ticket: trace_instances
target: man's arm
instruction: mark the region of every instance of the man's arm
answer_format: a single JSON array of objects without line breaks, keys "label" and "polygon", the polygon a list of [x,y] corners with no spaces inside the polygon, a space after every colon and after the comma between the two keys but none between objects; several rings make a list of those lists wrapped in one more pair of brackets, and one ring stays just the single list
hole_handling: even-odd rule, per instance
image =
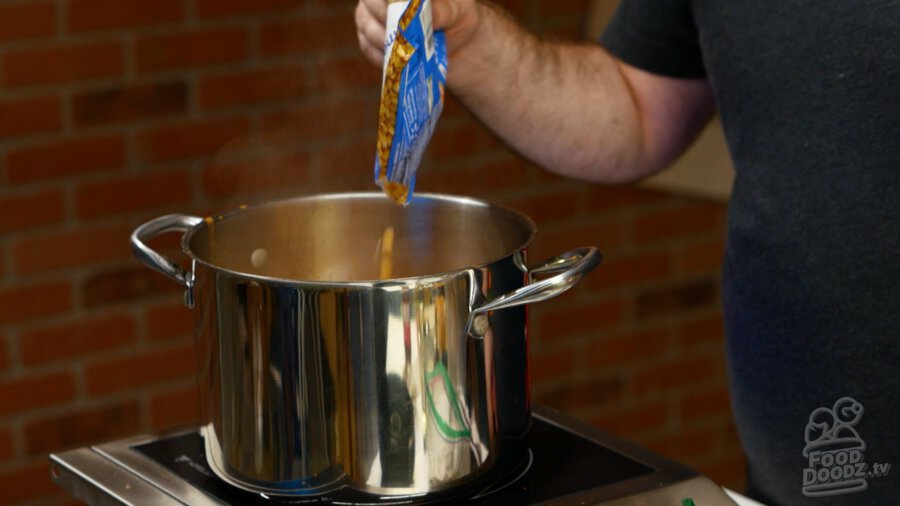
[{"label": "man's arm", "polygon": [[[489,4],[470,0],[433,0],[434,25],[446,30],[450,55],[448,82],[451,91],[487,125],[516,150],[550,171],[585,180],[610,183],[632,181],[654,173],[673,161],[694,138],[713,111],[712,92],[706,80],[669,78],[648,73],[621,63],[596,44],[579,44],[545,41],[525,30],[501,10]],[[380,62],[382,57],[378,39],[383,40],[383,0],[361,0],[357,10],[357,24],[362,50],[373,61]]]}]

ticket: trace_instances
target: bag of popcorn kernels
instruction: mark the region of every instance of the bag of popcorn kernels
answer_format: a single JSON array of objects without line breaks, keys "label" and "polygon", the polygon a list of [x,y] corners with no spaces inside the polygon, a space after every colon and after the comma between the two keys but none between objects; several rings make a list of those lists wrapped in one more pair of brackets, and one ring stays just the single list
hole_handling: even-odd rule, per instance
[{"label": "bag of popcorn kernels", "polygon": [[447,68],[447,56],[443,32],[433,32],[431,18],[431,0],[394,1],[388,4],[386,28],[385,57],[375,165],[375,181],[393,200],[401,204],[407,204],[413,192],[416,172],[442,109]]}]

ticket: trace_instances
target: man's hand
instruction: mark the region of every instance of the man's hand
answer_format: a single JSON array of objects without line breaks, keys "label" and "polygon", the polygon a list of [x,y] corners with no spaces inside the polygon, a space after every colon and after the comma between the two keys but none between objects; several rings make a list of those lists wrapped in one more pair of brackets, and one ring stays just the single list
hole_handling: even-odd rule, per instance
[{"label": "man's hand", "polygon": [[[449,58],[447,82],[449,91],[513,148],[548,170],[580,179],[609,183],[630,181],[644,177],[667,166],[692,140],[714,110],[710,85],[703,79],[677,79],[655,75],[620,62],[596,44],[549,42],[523,28],[518,22],[488,0],[432,0],[433,26],[445,31]],[[356,11],[356,24],[360,47],[367,58],[380,67],[383,62],[384,32],[387,0],[359,0]]]},{"label": "man's hand", "polygon": [[[432,8],[433,26],[435,30],[444,30],[447,42],[448,56],[451,60],[461,57],[460,53],[473,41],[479,23],[481,10],[487,8],[475,0],[432,0]],[[385,23],[387,0],[359,0],[355,14],[358,41],[363,54],[373,63],[380,67],[384,57]],[[451,65],[450,74],[454,73]]]},{"label": "man's hand", "polygon": [[366,58],[379,67],[383,64],[384,53],[385,31],[387,0],[359,0],[355,13],[355,20],[359,45]]}]

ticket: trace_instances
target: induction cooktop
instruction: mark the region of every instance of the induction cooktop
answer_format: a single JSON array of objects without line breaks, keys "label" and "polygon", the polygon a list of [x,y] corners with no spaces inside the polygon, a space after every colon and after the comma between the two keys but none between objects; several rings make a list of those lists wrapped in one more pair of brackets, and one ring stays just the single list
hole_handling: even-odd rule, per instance
[{"label": "induction cooktop", "polygon": [[678,506],[734,505],[722,489],[705,477],[692,470],[546,407],[536,406],[528,439],[528,454],[518,461],[501,466],[492,474],[476,481],[470,486],[420,495],[398,496],[379,496],[344,488],[317,495],[271,496],[241,489],[226,483],[215,476],[206,463],[201,432],[196,429],[164,434],[144,435],[50,455],[53,480],[71,494],[91,504],[144,505],[317,505],[477,504],[506,505],[544,504],[567,505],[605,504],[667,505]]}]

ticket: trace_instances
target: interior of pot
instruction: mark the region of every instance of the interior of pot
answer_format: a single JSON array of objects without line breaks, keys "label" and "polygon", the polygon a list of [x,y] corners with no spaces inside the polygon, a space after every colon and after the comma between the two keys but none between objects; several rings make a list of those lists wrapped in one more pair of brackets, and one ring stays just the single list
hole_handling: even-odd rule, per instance
[{"label": "interior of pot", "polygon": [[353,282],[435,275],[486,264],[510,255],[527,245],[536,230],[530,219],[512,210],[472,199],[433,195],[416,195],[408,206],[400,207],[380,193],[356,193],[314,196],[276,202],[244,209],[209,218],[186,237],[186,246],[192,256],[217,268],[267,277],[298,281]]}]

